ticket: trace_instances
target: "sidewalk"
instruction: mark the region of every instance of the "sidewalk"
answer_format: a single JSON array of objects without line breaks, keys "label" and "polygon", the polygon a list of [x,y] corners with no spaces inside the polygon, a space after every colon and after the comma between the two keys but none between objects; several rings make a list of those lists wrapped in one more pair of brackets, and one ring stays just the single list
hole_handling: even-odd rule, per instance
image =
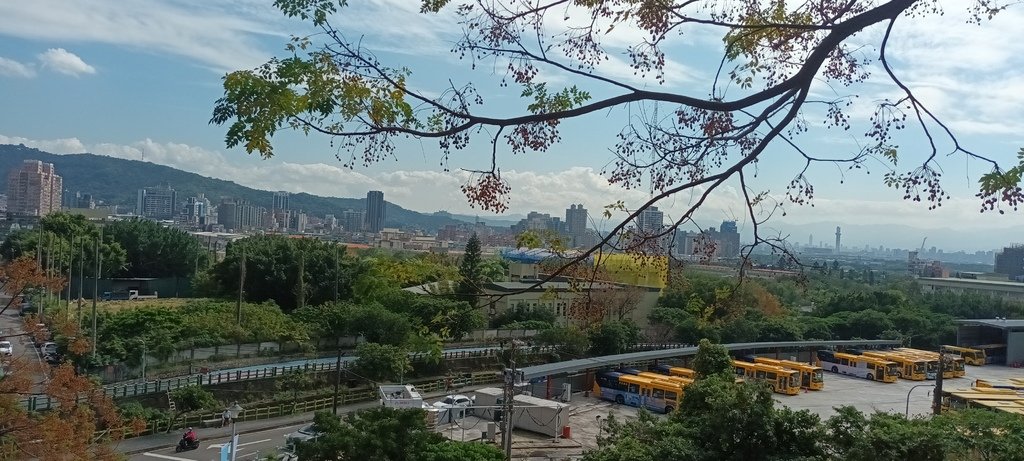
[{"label": "sidewalk", "polygon": [[[130,455],[167,448],[172,448],[177,445],[185,430],[177,429],[165,434],[155,434],[146,436],[129,438],[119,442],[115,448],[119,452]],[[264,431],[282,427],[312,422],[314,415],[313,411],[270,419],[236,422],[236,429],[238,434],[244,434]],[[200,440],[206,441],[221,438],[229,438],[231,434],[231,425],[225,427],[205,428],[197,429]],[[439,398],[451,393],[456,394],[468,392],[487,387],[494,387],[495,383],[454,389],[449,392],[440,391],[422,394],[425,401]],[[377,400],[338,407],[340,415],[381,405]]]}]

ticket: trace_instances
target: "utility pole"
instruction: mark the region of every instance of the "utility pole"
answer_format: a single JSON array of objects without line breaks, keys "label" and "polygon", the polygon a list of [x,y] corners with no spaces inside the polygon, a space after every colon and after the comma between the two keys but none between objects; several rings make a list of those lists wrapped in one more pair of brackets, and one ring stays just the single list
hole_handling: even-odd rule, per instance
[{"label": "utility pole", "polygon": [[513,410],[513,401],[515,394],[515,390],[516,378],[518,373],[516,368],[515,357],[517,345],[517,340],[510,340],[509,368],[505,369],[503,400],[502,443],[506,461],[511,461],[512,441],[512,432],[514,427]]},{"label": "utility pole", "polygon": [[77,323],[80,330],[82,327],[82,310],[84,282],[84,272],[85,250],[85,235],[80,240],[80,249],[79,272],[79,285],[77,307]]},{"label": "utility pole", "polygon": [[336,373],[336,377],[334,385],[334,392],[332,401],[333,413],[336,417],[338,414],[338,403],[342,371],[341,365],[342,353],[342,347],[338,343],[337,348]]},{"label": "utility pole", "polygon": [[72,294],[72,288],[71,283],[73,275],[74,257],[74,243],[75,239],[73,235],[68,251],[67,282],[67,291],[65,307],[65,319],[70,318],[70,298]]},{"label": "utility pole", "polygon": [[236,325],[240,327],[241,321],[241,306],[243,301],[245,276],[246,270],[246,255],[244,247],[241,250],[239,269],[239,281],[238,294],[236,306]]},{"label": "utility pole", "polygon": [[102,262],[100,250],[100,245],[102,240],[103,230],[101,226],[99,232],[99,236],[95,244],[95,259],[94,290],[92,304],[92,316],[91,321],[92,341],[92,355],[94,359],[97,352],[97,300],[99,296],[98,293],[98,283],[102,268]]},{"label": "utility pole", "polygon": [[303,250],[300,250],[300,257],[297,285],[297,308],[303,308],[305,305],[305,285],[304,281],[305,275],[304,265],[305,261],[305,254]]},{"label": "utility pole", "polygon": [[338,303],[339,299],[339,289],[340,267],[339,254],[340,250],[338,245],[335,245],[334,272],[334,289],[333,294],[335,303]]},{"label": "utility pole", "polygon": [[943,349],[940,346],[939,351],[938,368],[936,374],[936,378],[933,399],[933,414],[937,415],[941,414],[942,410],[943,375],[944,365],[944,360],[945,358]]}]

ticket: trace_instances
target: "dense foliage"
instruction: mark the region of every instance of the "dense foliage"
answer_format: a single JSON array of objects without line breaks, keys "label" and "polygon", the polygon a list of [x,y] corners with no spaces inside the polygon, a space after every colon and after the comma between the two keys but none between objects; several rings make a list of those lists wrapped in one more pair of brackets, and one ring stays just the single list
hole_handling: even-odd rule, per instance
[{"label": "dense foliage", "polygon": [[134,219],[113,222],[104,227],[104,231],[126,251],[126,266],[115,276],[122,277],[184,277],[192,275],[201,267],[205,268],[208,264],[209,255],[196,238],[179,229],[163,226],[154,221],[142,219]]},{"label": "dense foliage", "polygon": [[[44,266],[51,261],[57,266],[64,267],[72,260],[77,264],[81,261],[84,252],[85,270],[91,277],[95,272],[95,246],[101,235],[100,226],[87,220],[84,216],[61,213],[50,214],[40,219],[40,224],[33,229],[23,229],[10,233],[0,246],[0,255],[4,260],[11,261],[23,256],[38,258]],[[102,276],[110,276],[121,273],[127,266],[126,252],[119,242],[110,235],[103,233],[99,249],[102,265]]]},{"label": "dense foliage", "polygon": [[418,409],[400,410],[380,407],[349,414],[342,419],[325,412],[316,413],[313,429],[322,434],[312,441],[298,443],[297,452],[300,459],[312,461],[361,460],[396,461],[500,461],[504,459],[503,453],[496,446],[479,443],[450,441],[426,427],[423,411]]},{"label": "dense foliage", "polygon": [[955,327],[952,320],[956,318],[1015,317],[1024,315],[1024,305],[998,297],[967,293],[923,293],[913,280],[894,277],[882,284],[870,284],[840,276],[840,271],[810,272],[804,279],[746,280],[740,285],[735,280],[689,271],[671,282],[650,317],[653,324],[661,329],[661,334],[682,342],[695,343],[702,337],[724,342],[849,339],[898,339],[914,346],[933,348],[954,340]]}]

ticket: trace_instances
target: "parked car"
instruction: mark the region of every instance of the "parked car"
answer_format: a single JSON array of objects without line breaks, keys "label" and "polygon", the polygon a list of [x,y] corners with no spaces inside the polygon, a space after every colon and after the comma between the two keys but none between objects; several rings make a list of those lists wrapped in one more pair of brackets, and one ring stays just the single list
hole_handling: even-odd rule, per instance
[{"label": "parked car", "polygon": [[58,365],[64,362],[64,355],[57,353],[53,353],[51,354],[45,354],[44,359],[49,365]]},{"label": "parked car", "polygon": [[304,442],[313,440],[321,435],[320,433],[314,430],[314,426],[311,424],[303,427],[294,432],[285,435],[285,445],[287,449],[294,450],[295,446],[298,442]]},{"label": "parked car", "polygon": [[50,341],[52,342],[46,342],[42,344],[41,349],[41,353],[45,356],[50,355],[57,354],[58,350],[58,346],[57,343]]},{"label": "parked car", "polygon": [[13,346],[11,342],[5,340],[0,342],[0,355],[9,356],[13,355]]}]

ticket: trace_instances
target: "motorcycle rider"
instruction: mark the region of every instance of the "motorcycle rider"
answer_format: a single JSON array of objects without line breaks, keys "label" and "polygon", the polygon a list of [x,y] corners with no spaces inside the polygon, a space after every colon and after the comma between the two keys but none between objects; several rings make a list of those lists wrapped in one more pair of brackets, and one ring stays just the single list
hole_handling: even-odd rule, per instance
[{"label": "motorcycle rider", "polygon": [[183,436],[183,440],[186,445],[194,445],[197,441],[197,435],[194,431],[192,427],[188,427],[187,430]]}]

